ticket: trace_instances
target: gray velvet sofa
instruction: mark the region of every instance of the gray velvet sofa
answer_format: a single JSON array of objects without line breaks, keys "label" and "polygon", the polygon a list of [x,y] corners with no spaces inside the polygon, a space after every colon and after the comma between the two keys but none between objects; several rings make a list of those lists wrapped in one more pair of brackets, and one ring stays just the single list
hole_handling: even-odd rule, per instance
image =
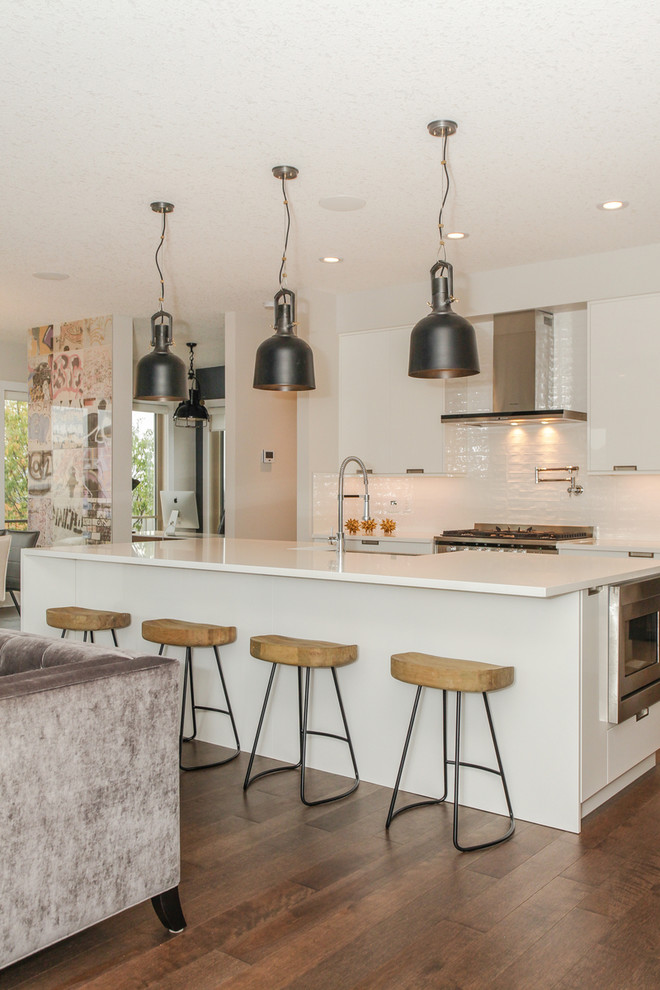
[{"label": "gray velvet sofa", "polygon": [[2,861],[0,865],[0,968],[149,898],[163,924],[174,932],[186,927],[179,901],[178,663],[172,660],[0,629],[0,834],[2,838]]}]

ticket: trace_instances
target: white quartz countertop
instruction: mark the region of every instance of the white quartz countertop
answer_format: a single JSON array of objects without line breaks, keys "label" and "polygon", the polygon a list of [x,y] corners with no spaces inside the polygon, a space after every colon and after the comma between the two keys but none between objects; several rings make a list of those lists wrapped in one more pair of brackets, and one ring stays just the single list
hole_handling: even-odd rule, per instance
[{"label": "white quartz countertop", "polygon": [[[366,534],[361,532],[354,534],[345,533],[345,540],[378,540],[384,543],[391,542],[395,544],[398,542],[422,542],[427,541],[432,543],[435,534],[424,533],[408,534],[397,533],[387,536],[380,531],[376,531],[372,534]],[[314,542],[327,542],[330,534],[317,534],[315,533],[312,538]]]},{"label": "white quartz countertop", "polygon": [[25,550],[24,554],[121,564],[198,569],[270,575],[292,578],[328,580],[543,598],[556,596],[595,586],[614,584],[660,574],[660,560],[609,557],[604,554],[572,555],[460,552],[409,557],[384,554],[345,553],[340,569],[336,551],[310,543],[228,539],[211,536],[200,539],[102,545],[94,547],[75,546]]},{"label": "white quartz countertop", "polygon": [[591,538],[561,542],[557,546],[560,553],[582,552],[586,549],[596,552],[606,553],[611,552],[656,553],[660,553],[660,538],[649,538],[642,540],[637,539],[601,538]]}]

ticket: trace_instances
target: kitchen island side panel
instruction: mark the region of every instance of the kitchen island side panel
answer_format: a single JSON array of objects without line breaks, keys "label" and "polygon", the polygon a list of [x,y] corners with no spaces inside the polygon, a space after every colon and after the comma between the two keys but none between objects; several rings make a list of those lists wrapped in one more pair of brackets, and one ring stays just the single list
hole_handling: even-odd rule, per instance
[{"label": "kitchen island side panel", "polygon": [[[272,633],[359,644],[359,661],[338,671],[362,779],[386,786],[393,784],[415,689],[390,678],[390,655],[395,652],[416,651],[515,666],[514,685],[489,697],[516,817],[572,831],[580,828],[580,592],[545,599],[300,578],[85,559],[70,559],[35,554],[24,557],[23,629],[46,634],[45,608],[55,605],[73,604],[131,612],[131,626],[119,632],[120,646],[155,653],[155,647],[140,638],[142,620],[167,617],[237,626],[238,641],[222,649],[223,665],[244,751],[250,749],[270,666],[249,656],[249,635]],[[436,795],[441,787],[441,693],[429,690],[424,695],[403,787],[418,793]],[[297,759],[295,670],[281,669],[272,706],[259,752],[283,760]],[[495,766],[480,696],[466,698],[463,760]],[[462,802],[500,812],[505,810],[497,777],[467,770],[462,779]],[[319,671],[313,688],[312,715],[316,728],[334,732],[340,726],[328,673]],[[195,651],[196,695],[210,705],[221,704],[212,651]],[[349,774],[349,765],[344,746],[335,740],[313,740],[309,762],[320,769]],[[226,718],[199,713],[200,738],[226,745],[232,744]],[[449,741],[453,747],[453,695],[449,695]],[[183,651],[168,649],[168,654],[182,656]]]}]

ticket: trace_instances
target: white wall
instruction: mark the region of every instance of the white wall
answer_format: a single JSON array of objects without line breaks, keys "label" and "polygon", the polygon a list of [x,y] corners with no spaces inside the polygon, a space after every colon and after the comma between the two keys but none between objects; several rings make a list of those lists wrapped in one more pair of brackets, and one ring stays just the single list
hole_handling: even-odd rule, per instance
[{"label": "white wall", "polygon": [[173,489],[190,491],[196,490],[196,430],[192,429],[176,428],[173,422],[173,411],[177,404],[173,404],[173,408],[169,414],[171,443],[170,457],[168,461],[168,484]]},{"label": "white wall", "polygon": [[[654,292],[660,290],[660,243],[647,246],[478,273],[463,276],[457,271],[455,279],[456,303],[453,309],[467,317],[534,308],[554,307],[597,299]],[[427,314],[431,293],[429,277],[418,283],[376,290],[366,290],[341,296],[337,299],[337,333],[413,324]]]},{"label": "white wall", "polygon": [[309,292],[298,304],[299,331],[311,345],[314,355],[316,390],[298,395],[298,459],[297,528],[298,540],[311,539],[312,500],[313,496],[312,481],[314,473],[337,471],[338,433],[339,427],[337,397],[339,386],[339,366],[336,328],[337,324],[336,297],[325,292]]},{"label": "white wall", "polygon": [[19,341],[2,341],[0,344],[0,377],[5,381],[19,382],[24,383],[27,387],[27,354],[25,341],[23,339]]},{"label": "white wall", "polygon": [[[258,345],[271,333],[269,315],[264,309],[249,312],[229,313],[225,316],[226,379],[226,535],[232,537],[284,540],[296,538],[296,493],[297,461],[296,446],[297,426],[296,393],[261,391],[252,388],[255,355]],[[271,464],[261,464],[262,449],[274,450],[276,460]]]},{"label": "white wall", "polygon": [[[659,498],[660,478],[586,478],[586,427],[570,426],[555,428],[528,427],[520,434],[506,428],[466,429],[450,435],[446,429],[450,458],[456,459],[463,443],[465,478],[374,479],[374,490],[387,506],[390,497],[399,496],[404,507],[398,519],[398,532],[411,534],[469,525],[477,521],[584,523],[598,526],[602,535],[647,536],[660,534]],[[339,414],[337,376],[338,334],[414,324],[428,312],[430,280],[423,282],[377,290],[367,290],[333,298],[309,294],[310,343],[328,371],[328,394],[313,408],[316,392],[299,411],[299,536],[306,539],[311,531],[327,532],[336,511],[336,482],[330,477],[316,479],[312,511],[308,513],[310,471],[330,475],[338,469],[337,429]],[[660,291],[660,243],[650,246],[480,273],[456,279],[456,311],[469,317],[522,309],[564,306],[589,300]],[[580,464],[584,495],[569,499],[562,484],[534,485],[533,466],[555,462]]]},{"label": "white wall", "polygon": [[113,435],[112,458],[112,542],[130,542],[132,525],[132,366],[132,318],[114,315],[112,319],[112,356],[113,364],[112,387],[112,427]]}]

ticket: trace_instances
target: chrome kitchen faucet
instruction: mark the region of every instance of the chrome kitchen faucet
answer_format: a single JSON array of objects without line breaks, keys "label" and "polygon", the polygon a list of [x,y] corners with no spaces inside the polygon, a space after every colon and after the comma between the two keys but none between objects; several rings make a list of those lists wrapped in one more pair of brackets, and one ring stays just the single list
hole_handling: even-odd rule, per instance
[{"label": "chrome kitchen faucet", "polygon": [[343,554],[345,547],[343,515],[344,485],[344,478],[347,465],[351,462],[355,462],[359,467],[362,473],[364,484],[364,509],[363,520],[368,521],[370,512],[368,484],[368,476],[366,467],[362,460],[356,456],[350,455],[343,460],[339,470],[338,489],[338,526],[336,535],[330,538],[332,542],[336,541],[336,548],[340,559]]}]

